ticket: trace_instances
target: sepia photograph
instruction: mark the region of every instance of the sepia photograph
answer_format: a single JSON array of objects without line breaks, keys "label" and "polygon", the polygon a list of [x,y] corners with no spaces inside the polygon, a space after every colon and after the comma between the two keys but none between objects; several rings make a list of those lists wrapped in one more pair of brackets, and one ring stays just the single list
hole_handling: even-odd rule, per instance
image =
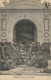
[{"label": "sepia photograph", "polygon": [[2,75],[5,76],[3,75],[8,75],[25,76],[23,75],[28,76],[51,76],[51,0],[0,0],[0,76]]}]

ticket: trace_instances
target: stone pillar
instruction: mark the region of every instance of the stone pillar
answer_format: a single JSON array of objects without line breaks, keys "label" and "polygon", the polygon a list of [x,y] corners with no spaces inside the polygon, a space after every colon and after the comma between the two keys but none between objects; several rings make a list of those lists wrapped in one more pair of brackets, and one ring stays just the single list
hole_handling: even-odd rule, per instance
[{"label": "stone pillar", "polygon": [[5,13],[6,14],[2,14],[1,21],[1,40],[2,42],[6,42],[7,40],[7,14]]},{"label": "stone pillar", "polygon": [[50,56],[51,54],[51,43],[50,45]]}]

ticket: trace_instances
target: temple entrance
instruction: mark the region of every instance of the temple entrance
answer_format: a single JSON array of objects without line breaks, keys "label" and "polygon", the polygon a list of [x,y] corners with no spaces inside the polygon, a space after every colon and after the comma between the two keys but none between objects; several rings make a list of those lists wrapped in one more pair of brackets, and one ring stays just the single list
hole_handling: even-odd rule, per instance
[{"label": "temple entrance", "polygon": [[15,26],[13,30],[13,42],[19,43],[19,53],[17,59],[19,65],[20,62],[20,64],[24,63],[23,64],[27,62],[28,54],[27,56],[27,51],[28,47],[27,47],[29,43],[34,42],[38,41],[37,40],[37,29],[34,23],[29,20],[20,20]]},{"label": "temple entrance", "polygon": [[25,19],[18,21],[14,27],[13,32],[13,42],[19,42],[20,41],[24,44],[25,44],[31,41],[32,42],[36,42],[37,40],[37,29],[34,23],[29,20],[23,20]]}]

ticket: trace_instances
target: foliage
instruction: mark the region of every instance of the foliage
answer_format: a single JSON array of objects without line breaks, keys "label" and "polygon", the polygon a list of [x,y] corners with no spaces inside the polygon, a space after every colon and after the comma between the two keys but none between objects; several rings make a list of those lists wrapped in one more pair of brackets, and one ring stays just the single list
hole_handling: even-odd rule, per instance
[{"label": "foliage", "polygon": [[8,70],[12,69],[16,67],[16,64],[14,63],[15,62],[9,59],[5,61],[6,60],[0,59],[0,70]]},{"label": "foliage", "polygon": [[[14,68],[18,65],[16,65],[18,62],[18,58],[20,58],[19,54],[21,50],[22,51],[25,51],[21,53],[24,53],[26,50],[27,56],[27,65],[33,65],[31,66],[42,67],[40,68],[44,67],[43,68],[48,66],[48,65],[47,61],[51,58],[50,53],[50,43],[42,43],[41,46],[39,42],[35,42],[34,44],[34,42],[26,44],[26,46],[21,43],[17,44],[19,43],[13,43],[13,44],[9,42],[4,42],[6,43],[0,42],[0,70],[9,70]],[[21,58],[22,58],[22,57],[21,56]]]}]

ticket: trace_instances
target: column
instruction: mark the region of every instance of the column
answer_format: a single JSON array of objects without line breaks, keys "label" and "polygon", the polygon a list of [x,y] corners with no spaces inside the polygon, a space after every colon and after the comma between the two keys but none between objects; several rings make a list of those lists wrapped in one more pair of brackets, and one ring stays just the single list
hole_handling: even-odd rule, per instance
[{"label": "column", "polygon": [[5,13],[6,14],[2,14],[1,21],[1,40],[2,42],[6,42],[7,40],[7,14]]}]

